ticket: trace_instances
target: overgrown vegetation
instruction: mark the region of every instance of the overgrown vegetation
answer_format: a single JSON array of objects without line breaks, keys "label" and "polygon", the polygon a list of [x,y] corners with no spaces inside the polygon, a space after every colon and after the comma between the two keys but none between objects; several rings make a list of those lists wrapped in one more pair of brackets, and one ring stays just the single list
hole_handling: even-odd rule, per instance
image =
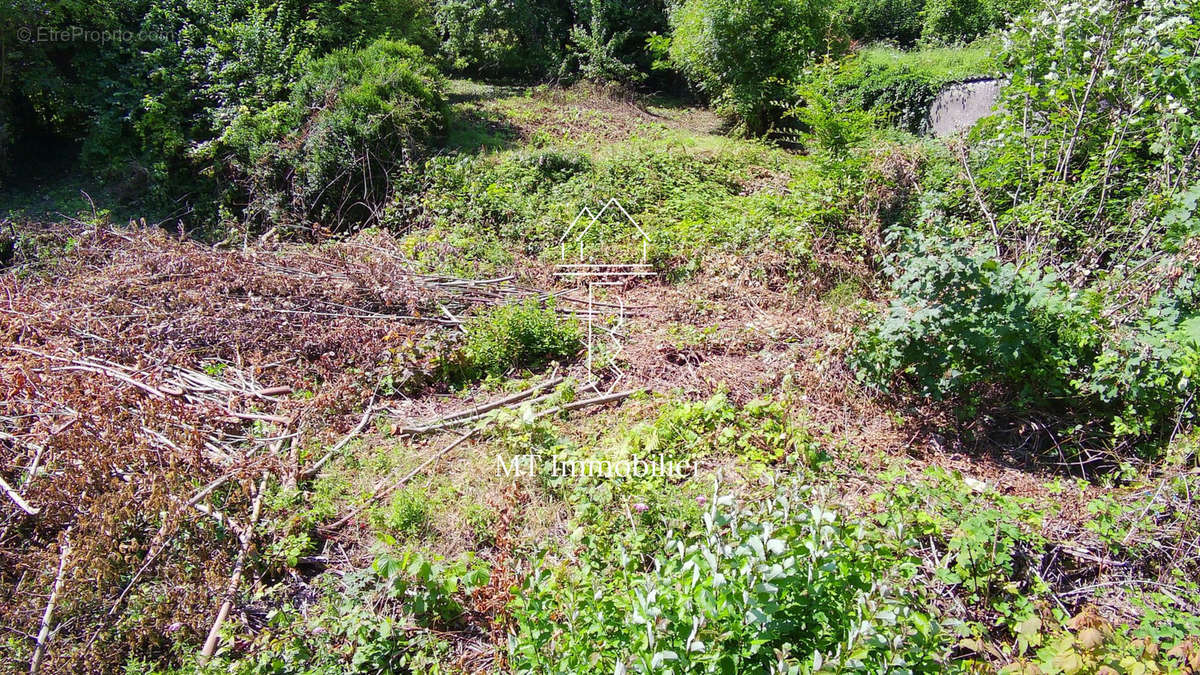
[{"label": "overgrown vegetation", "polygon": [[305,75],[293,85],[289,101],[235,117],[220,138],[196,152],[210,161],[225,155],[233,156],[234,181],[248,200],[241,217],[263,229],[268,224],[284,227],[317,223],[328,229],[343,229],[346,224],[378,223],[394,176],[412,169],[426,142],[442,131],[447,113],[439,75],[414,45],[380,40],[360,50],[338,50],[310,64]]},{"label": "overgrown vegetation", "polygon": [[[1188,207],[1198,142],[1191,120],[1179,117],[1198,100],[1187,74],[1200,63],[1181,46],[1195,44],[1196,29],[1182,6],[1165,3],[1136,10],[1112,3],[1098,13],[1075,8],[1035,13],[1016,26],[1009,37],[1005,60],[1016,69],[1006,90],[1003,110],[979,130],[969,150],[959,147],[963,176],[930,196],[925,225],[911,236],[896,235],[899,246],[891,267],[896,299],[887,315],[864,339],[863,376],[882,384],[898,372],[909,374],[924,393],[940,396],[973,388],[993,405],[1011,406],[1005,416],[1037,415],[1049,434],[1041,443],[1061,453],[1061,440],[1100,450],[1123,449],[1143,439],[1156,448],[1195,413],[1190,407],[1197,360],[1197,306],[1194,288],[1195,252],[1180,240],[1182,223],[1194,221]],[[956,246],[945,240],[969,231],[977,244]]]},{"label": "overgrown vegetation", "polygon": [[[88,4],[20,2],[0,8],[0,575],[0,661],[13,672],[306,673],[831,672],[1200,673],[1196,391],[1200,363],[1199,12],[1194,2],[883,0],[504,1],[105,0]],[[931,103],[979,77],[1001,92],[990,114],[942,137],[929,136]]]}]

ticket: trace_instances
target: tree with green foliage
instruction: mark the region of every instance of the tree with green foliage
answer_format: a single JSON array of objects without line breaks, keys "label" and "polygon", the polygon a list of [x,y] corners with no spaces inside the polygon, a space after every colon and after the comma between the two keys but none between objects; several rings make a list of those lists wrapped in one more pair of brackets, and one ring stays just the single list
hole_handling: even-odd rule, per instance
[{"label": "tree with green foliage", "polygon": [[1032,3],[1028,0],[926,0],[921,13],[921,37],[924,42],[938,44],[967,42],[1003,27],[1011,20],[1025,11]]},{"label": "tree with green foliage", "polygon": [[475,77],[501,78],[521,81],[586,79],[605,82],[636,83],[644,80],[651,69],[651,55],[645,44],[649,36],[667,30],[667,7],[664,0],[641,3],[627,3],[614,0],[519,0],[515,2],[448,0],[438,0],[436,8],[437,25],[443,40],[441,50],[451,69]]},{"label": "tree with green foliage", "polygon": [[832,23],[832,14],[827,4],[814,0],[688,0],[675,9],[671,17],[672,32],[667,49],[671,62],[728,117],[736,122],[746,134],[755,135],[768,131],[783,109],[789,82],[799,76],[805,67],[822,55],[842,51],[844,43]]},{"label": "tree with green foliage", "polygon": [[889,40],[903,46],[912,46],[920,38],[922,27],[922,13],[925,6],[925,0],[840,0],[835,6],[836,21],[840,23],[849,36],[857,40],[871,41],[880,40]]},{"label": "tree with green foliage", "polygon": [[442,43],[442,53],[448,61],[451,69],[476,76],[524,80],[537,79],[555,71],[563,56],[571,25],[571,10],[566,0],[439,0],[436,9],[436,20]]},{"label": "tree with green foliage", "polygon": [[629,84],[644,81],[652,70],[652,56],[646,41],[653,35],[664,33],[669,29],[666,3],[662,0],[640,3],[628,3],[617,0],[572,0],[574,20],[566,56],[559,70],[560,77],[567,78],[577,76],[590,81]]},{"label": "tree with green foliage", "polygon": [[1004,57],[1012,76],[993,124],[983,132],[971,160],[984,198],[1003,239],[1018,242],[1075,277],[1096,263],[1095,253],[1115,261],[1157,251],[1170,228],[1166,214],[1175,210],[1179,227],[1189,221],[1195,234],[1195,198],[1186,199],[1195,184],[1200,146],[1200,68],[1200,4],[1178,0],[1161,0],[1135,5],[1112,0],[1085,5],[1059,3],[1023,18],[1009,35]]}]

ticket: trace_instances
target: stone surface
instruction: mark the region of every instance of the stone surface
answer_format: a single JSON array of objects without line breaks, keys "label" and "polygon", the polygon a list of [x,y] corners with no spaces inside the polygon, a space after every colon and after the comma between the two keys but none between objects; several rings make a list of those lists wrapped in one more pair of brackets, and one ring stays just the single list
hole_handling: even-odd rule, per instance
[{"label": "stone surface", "polygon": [[1004,81],[999,79],[983,79],[949,85],[939,94],[931,105],[926,126],[927,133],[937,136],[945,136],[970,127],[980,119],[992,113]]}]

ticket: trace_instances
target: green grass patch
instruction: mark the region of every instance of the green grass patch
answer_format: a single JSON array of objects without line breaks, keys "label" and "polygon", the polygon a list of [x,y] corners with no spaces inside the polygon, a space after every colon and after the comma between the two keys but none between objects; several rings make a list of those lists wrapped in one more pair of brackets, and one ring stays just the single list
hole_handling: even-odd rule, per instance
[{"label": "green grass patch", "polygon": [[986,37],[965,46],[930,47],[908,50],[903,50],[887,45],[872,45],[858,51],[857,56],[868,64],[886,67],[907,67],[932,79],[943,83],[995,74],[1000,65],[997,56],[999,41],[994,37]]}]

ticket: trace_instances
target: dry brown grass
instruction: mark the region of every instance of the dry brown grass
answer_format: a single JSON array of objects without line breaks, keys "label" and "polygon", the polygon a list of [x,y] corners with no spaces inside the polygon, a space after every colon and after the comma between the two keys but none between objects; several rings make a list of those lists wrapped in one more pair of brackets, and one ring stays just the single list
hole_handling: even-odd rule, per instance
[{"label": "dry brown grass", "polygon": [[[194,643],[206,631],[226,581],[250,504],[251,486],[264,474],[293,483],[308,458],[302,449],[320,448],[351,428],[386,377],[394,384],[385,394],[397,397],[434,386],[444,344],[441,308],[493,302],[487,292],[457,290],[452,281],[413,275],[390,236],[361,236],[330,246],[222,251],[174,238],[156,229],[72,228],[42,230],[40,259],[21,259],[0,278],[0,445],[3,476],[37,512],[27,514],[12,498],[0,500],[0,577],[10,600],[0,605],[0,622],[23,636],[36,633],[62,545],[71,547],[52,649],[43,666],[47,671],[110,671],[129,653],[172,659],[171,645]],[[12,662],[28,661],[27,641],[15,641],[4,659]],[[219,482],[209,495],[199,488]]]}]

